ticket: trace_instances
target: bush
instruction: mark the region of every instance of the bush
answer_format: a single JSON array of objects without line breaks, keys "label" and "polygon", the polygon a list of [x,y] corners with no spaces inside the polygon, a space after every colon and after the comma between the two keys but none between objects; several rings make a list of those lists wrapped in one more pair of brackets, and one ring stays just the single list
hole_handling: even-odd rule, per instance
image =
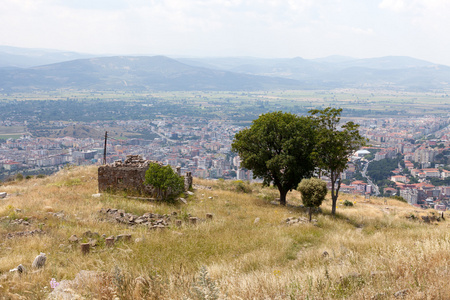
[{"label": "bush", "polygon": [[320,179],[314,178],[309,179],[303,179],[300,183],[297,189],[299,190],[302,196],[302,201],[305,207],[309,207],[309,216],[310,222],[312,215],[312,207],[319,207],[322,203],[325,198],[327,191],[326,183]]},{"label": "bush", "polygon": [[17,175],[16,173],[15,179],[19,181],[22,181],[24,178],[23,174],[19,173]]},{"label": "bush", "polygon": [[184,181],[182,177],[178,176],[173,170],[170,166],[163,166],[159,164],[155,163],[151,163],[146,173],[145,178],[145,184],[152,186],[155,190],[154,191],[154,196],[161,200],[168,201],[173,200],[173,198],[183,192],[184,188]]},{"label": "bush", "polygon": [[252,189],[249,183],[247,182],[244,183],[242,180],[237,180],[232,182],[235,187],[236,192],[243,193],[252,193]]},{"label": "bush", "polygon": [[43,174],[39,174],[35,177],[38,178],[40,178],[41,179],[46,177],[47,176]]},{"label": "bush", "polygon": [[351,201],[345,200],[343,203],[343,205],[348,207],[353,206],[353,203]]},{"label": "bush", "polygon": [[28,175],[24,178],[28,180],[33,178],[33,176],[32,175]]}]

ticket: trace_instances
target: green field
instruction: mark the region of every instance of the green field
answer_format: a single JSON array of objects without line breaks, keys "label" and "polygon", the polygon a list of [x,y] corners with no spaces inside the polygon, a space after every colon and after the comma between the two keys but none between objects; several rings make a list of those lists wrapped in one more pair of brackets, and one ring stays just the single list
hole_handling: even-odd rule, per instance
[{"label": "green field", "polygon": [[[35,118],[45,121],[64,120],[64,116],[75,121],[88,121],[119,119],[152,119],[160,117],[174,117],[187,115],[210,119],[228,119],[238,124],[247,124],[261,114],[271,111],[283,111],[306,115],[310,109],[321,109],[329,106],[344,109],[343,117],[410,117],[428,115],[446,115],[450,109],[450,97],[446,92],[426,93],[420,93],[380,90],[337,89],[335,90],[284,90],[262,91],[201,91],[135,92],[112,91],[104,92],[78,91],[67,91],[32,93],[27,94],[23,93],[0,95],[0,109],[3,103],[8,103],[17,110],[24,120],[30,120]],[[65,104],[57,107],[51,104],[39,105],[34,101],[65,101]],[[20,108],[28,105],[27,112],[22,112]],[[74,111],[84,111],[83,114],[74,114]],[[3,118],[8,116],[0,113]]]},{"label": "green field", "polygon": [[26,127],[22,126],[0,126],[0,139],[10,139],[8,138],[16,139],[20,138],[23,134],[27,132]]}]

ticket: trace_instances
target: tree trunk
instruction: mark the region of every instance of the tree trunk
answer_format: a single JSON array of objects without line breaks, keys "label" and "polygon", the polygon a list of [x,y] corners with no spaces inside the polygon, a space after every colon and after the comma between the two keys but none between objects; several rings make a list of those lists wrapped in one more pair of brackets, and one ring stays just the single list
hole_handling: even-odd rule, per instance
[{"label": "tree trunk", "polygon": [[[338,177],[340,174],[338,175],[332,175],[330,179],[331,179],[332,189],[331,187],[332,203],[332,215],[335,216],[338,196],[339,191],[341,182],[340,183],[340,179],[338,179]],[[337,185],[336,187],[336,183],[337,181]]]},{"label": "tree trunk", "polygon": [[337,197],[334,193],[333,189],[332,191],[332,210],[331,214],[334,216],[336,213]]},{"label": "tree trunk", "polygon": [[286,206],[286,197],[287,191],[285,191],[281,189],[279,189],[280,195],[280,205]]},{"label": "tree trunk", "polygon": [[312,218],[312,207],[309,207],[309,221],[311,224]]},{"label": "tree trunk", "polygon": [[330,177],[331,181],[331,187],[332,205],[332,209],[331,213],[334,217],[336,213],[337,198],[337,195],[335,189],[335,183],[336,181],[332,173]]}]

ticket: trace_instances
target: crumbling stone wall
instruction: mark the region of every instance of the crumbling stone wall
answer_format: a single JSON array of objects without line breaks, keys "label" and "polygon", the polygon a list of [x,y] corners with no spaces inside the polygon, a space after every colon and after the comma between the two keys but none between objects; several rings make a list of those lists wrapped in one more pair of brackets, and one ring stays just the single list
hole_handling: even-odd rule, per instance
[{"label": "crumbling stone wall", "polygon": [[[120,161],[116,161],[110,165],[103,165],[98,168],[98,186],[99,192],[111,192],[126,191],[148,196],[154,196],[157,192],[155,188],[149,185],[144,184],[146,172],[150,163],[159,163],[159,162],[142,159],[140,155],[128,155],[126,160],[124,162]],[[189,171],[184,178],[185,184],[185,189],[187,190],[192,187],[192,176]],[[177,168],[178,175],[180,175],[180,169]]]}]

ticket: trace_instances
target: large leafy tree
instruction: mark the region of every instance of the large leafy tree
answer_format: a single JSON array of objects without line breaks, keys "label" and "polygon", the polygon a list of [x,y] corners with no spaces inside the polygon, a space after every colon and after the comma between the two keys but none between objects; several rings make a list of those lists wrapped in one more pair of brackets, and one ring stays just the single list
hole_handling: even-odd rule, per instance
[{"label": "large leafy tree", "polygon": [[280,205],[286,205],[286,195],[288,191],[296,188],[301,179],[311,177],[315,167],[311,154],[314,149],[314,120],[310,118],[297,116],[293,114],[280,112],[272,112],[261,115],[258,119],[254,120],[251,126],[237,133],[232,144],[232,149],[238,153],[242,160],[241,165],[245,168],[252,170],[255,178],[257,177],[262,178],[265,185],[269,185],[272,183],[277,187],[280,193]]},{"label": "large leafy tree", "polygon": [[318,167],[322,173],[330,177],[331,185],[332,207],[332,215],[335,215],[339,191],[341,184],[340,177],[342,172],[346,169],[349,157],[358,149],[365,144],[366,140],[359,133],[357,124],[350,122],[340,125],[340,115],[343,110],[329,107],[322,110],[310,110],[311,119],[315,121],[317,126],[316,147],[313,155]]}]

